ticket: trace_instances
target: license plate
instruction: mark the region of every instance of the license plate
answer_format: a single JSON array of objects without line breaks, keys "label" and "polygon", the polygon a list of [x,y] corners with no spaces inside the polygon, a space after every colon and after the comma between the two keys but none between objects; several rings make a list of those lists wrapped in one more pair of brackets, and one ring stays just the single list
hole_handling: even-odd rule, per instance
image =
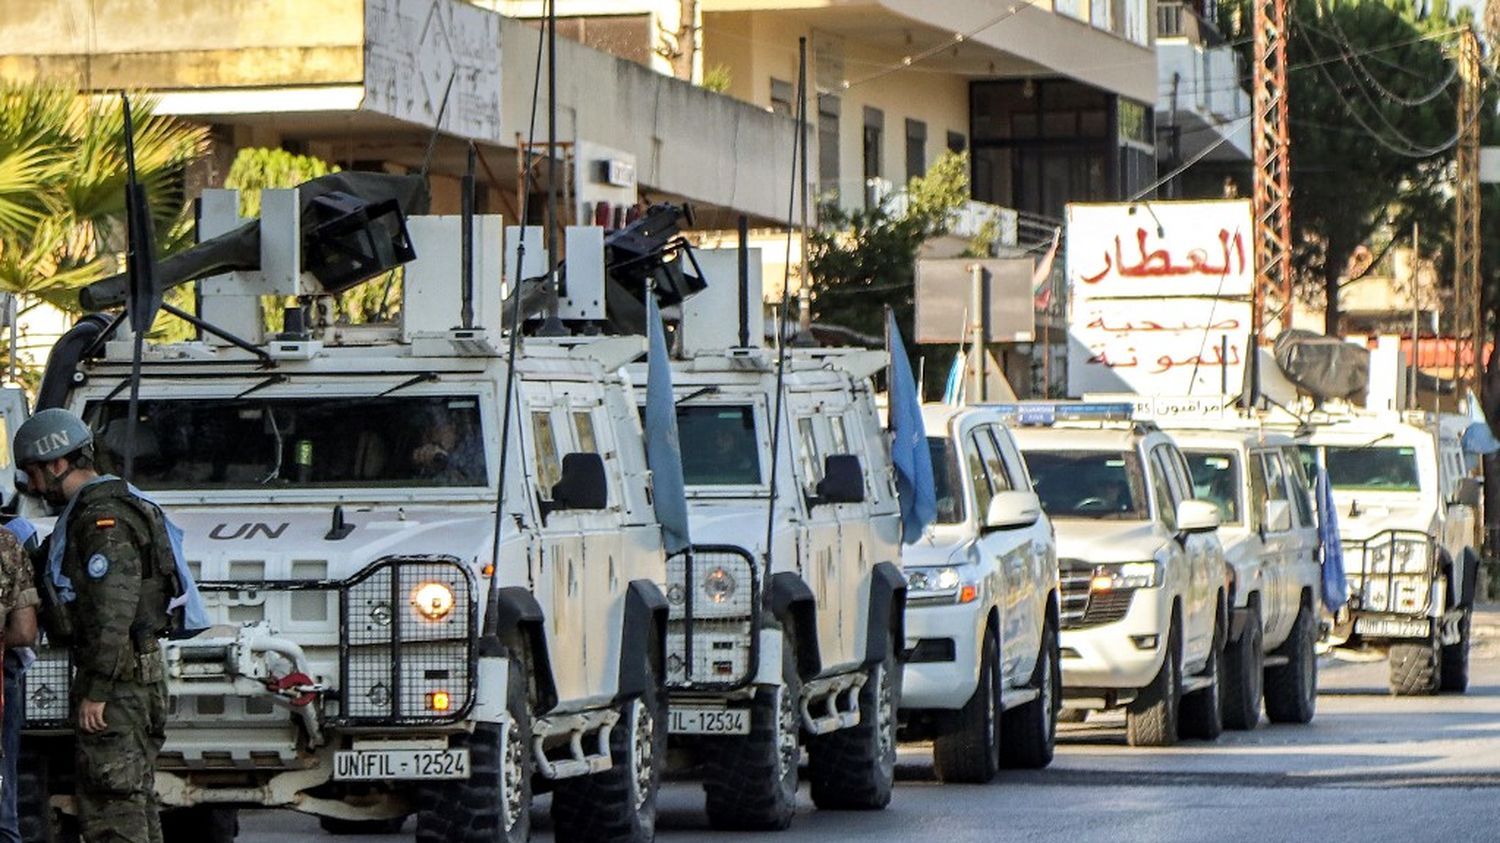
[{"label": "license plate", "polygon": [[336,752],[334,779],[347,781],[360,780],[426,780],[467,779],[470,774],[469,769],[470,757],[468,749],[422,750],[407,749],[386,750],[346,750]]},{"label": "license plate", "polygon": [[1406,638],[1418,638],[1425,639],[1431,635],[1431,628],[1428,621],[1384,618],[1363,617],[1355,619],[1355,633],[1375,637]]},{"label": "license plate", "polygon": [[669,732],[675,734],[719,735],[744,735],[750,733],[749,711],[742,709],[709,709],[677,708],[673,707],[669,714]]}]

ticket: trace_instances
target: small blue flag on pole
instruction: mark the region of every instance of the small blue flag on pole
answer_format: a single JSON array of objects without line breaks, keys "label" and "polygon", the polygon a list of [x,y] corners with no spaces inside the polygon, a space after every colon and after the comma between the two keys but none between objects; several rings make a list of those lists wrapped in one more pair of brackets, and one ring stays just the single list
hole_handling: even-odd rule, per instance
[{"label": "small blue flag on pole", "polygon": [[645,296],[648,340],[646,401],[644,414],[646,455],[652,479],[654,509],[662,530],[664,547],[669,555],[680,552],[690,546],[687,506],[671,373],[661,318],[654,294],[648,288]]},{"label": "small blue flag on pole", "polygon": [[1316,468],[1315,485],[1319,518],[1318,524],[1323,580],[1322,597],[1324,605],[1331,611],[1336,612],[1347,602],[1349,596],[1335,502],[1328,473],[1321,465]]},{"label": "small blue flag on pole", "polygon": [[936,502],[934,476],[921,409],[920,398],[894,315],[887,311],[887,328],[890,360],[888,402],[888,413],[892,437],[891,451],[902,518],[902,542],[908,544],[916,542],[936,517]]}]

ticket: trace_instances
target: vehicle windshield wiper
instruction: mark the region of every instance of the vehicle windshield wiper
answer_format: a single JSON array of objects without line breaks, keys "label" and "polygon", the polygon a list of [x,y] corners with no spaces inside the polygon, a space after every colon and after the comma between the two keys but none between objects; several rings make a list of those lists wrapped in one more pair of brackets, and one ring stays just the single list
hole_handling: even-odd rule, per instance
[{"label": "vehicle windshield wiper", "polygon": [[1387,432],[1364,444],[1351,449],[1351,451],[1361,451],[1372,447],[1379,443],[1388,439],[1393,438],[1394,434],[1391,432]]},{"label": "vehicle windshield wiper", "polygon": [[265,485],[279,478],[283,455],[284,445],[282,432],[276,419],[275,410],[268,405],[266,410],[275,440],[275,462],[269,474],[262,480],[260,485]]},{"label": "vehicle windshield wiper", "polygon": [[698,389],[690,393],[675,401],[674,405],[680,405],[704,395],[712,394],[716,394],[720,391],[718,386],[714,385],[710,385]]}]

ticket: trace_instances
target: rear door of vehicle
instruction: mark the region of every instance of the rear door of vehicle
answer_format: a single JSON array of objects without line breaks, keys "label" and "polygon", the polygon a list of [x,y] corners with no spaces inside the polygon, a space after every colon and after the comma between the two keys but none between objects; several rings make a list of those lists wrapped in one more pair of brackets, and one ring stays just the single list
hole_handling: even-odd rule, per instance
[{"label": "rear door of vehicle", "polygon": [[1321,593],[1321,566],[1318,550],[1320,545],[1311,481],[1305,470],[1301,453],[1293,446],[1283,446],[1280,450],[1288,476],[1294,513],[1294,529],[1289,544],[1286,565],[1289,587],[1294,606],[1299,604],[1302,586],[1312,586],[1314,598]]},{"label": "rear door of vehicle", "polygon": [[[1289,483],[1289,474],[1279,449],[1258,449],[1251,452],[1252,487],[1257,489],[1260,499],[1257,524],[1263,539],[1263,566],[1265,586],[1262,609],[1265,614],[1266,640],[1269,645],[1282,641],[1295,620],[1296,608],[1295,582],[1290,569],[1297,519]],[[1273,524],[1273,514],[1285,507],[1291,516],[1289,524]]]},{"label": "rear door of vehicle", "polygon": [[[1000,532],[1009,533],[1017,563],[1014,569],[1019,594],[1010,601],[1018,632],[1013,636],[1018,640],[1021,651],[1017,657],[1015,674],[1011,680],[1017,684],[1028,682],[1033,675],[1041,644],[1041,631],[1045,623],[1049,596],[1056,579],[1057,566],[1051,524],[1043,514],[1030,526]],[[985,427],[997,449],[1010,486],[1014,490],[1031,491],[1029,476],[1012,436],[1001,424],[995,423]]]},{"label": "rear door of vehicle", "polygon": [[[1201,645],[1200,614],[1195,595],[1200,586],[1201,546],[1190,541],[1186,542],[1173,538],[1165,543],[1168,570],[1163,572],[1163,587],[1180,598],[1184,654],[1196,653]],[[1170,446],[1164,443],[1152,445],[1147,455],[1147,471],[1150,479],[1151,493],[1157,509],[1157,519],[1163,526],[1167,534],[1174,537],[1178,535],[1176,507],[1185,496],[1172,480]]]},{"label": "rear door of vehicle", "polygon": [[[1021,532],[1016,530],[988,531],[982,544],[987,563],[996,565],[1000,573],[1001,645],[1004,677],[1012,684],[1022,669],[1027,653],[1034,653],[1037,647],[1035,630],[1028,629],[1027,603],[1032,597],[1026,574],[1030,547]],[[1016,488],[1009,469],[1005,464],[987,425],[981,424],[971,428],[965,437],[963,453],[977,491],[976,511],[983,525],[993,495]]]},{"label": "rear door of vehicle", "polygon": [[[804,526],[803,577],[816,599],[819,652],[825,671],[836,669],[850,661],[841,612],[852,608],[844,598],[841,566],[842,556],[839,519],[835,504],[808,505]],[[825,414],[828,410],[814,394],[797,393],[791,402],[794,411],[790,420],[797,469],[792,488],[784,490],[810,500],[816,497],[818,484],[823,476],[825,458],[831,454],[829,425]]]}]

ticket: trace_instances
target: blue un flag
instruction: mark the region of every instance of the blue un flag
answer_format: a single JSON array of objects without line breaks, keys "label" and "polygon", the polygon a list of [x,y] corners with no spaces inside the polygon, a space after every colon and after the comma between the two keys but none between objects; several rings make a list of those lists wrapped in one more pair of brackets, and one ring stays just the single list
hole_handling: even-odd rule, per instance
[{"label": "blue un flag", "polygon": [[645,409],[645,441],[648,466],[651,471],[654,509],[662,530],[664,546],[669,555],[680,552],[690,546],[688,516],[670,364],[667,352],[661,318],[654,294],[648,289],[645,296],[648,340],[647,371],[647,395]]},{"label": "blue un flag", "polygon": [[895,470],[902,520],[902,541],[907,544],[915,543],[936,517],[936,502],[933,470],[922,417],[920,397],[894,314],[887,312],[890,363],[888,401],[889,424],[892,436],[891,455]]}]

